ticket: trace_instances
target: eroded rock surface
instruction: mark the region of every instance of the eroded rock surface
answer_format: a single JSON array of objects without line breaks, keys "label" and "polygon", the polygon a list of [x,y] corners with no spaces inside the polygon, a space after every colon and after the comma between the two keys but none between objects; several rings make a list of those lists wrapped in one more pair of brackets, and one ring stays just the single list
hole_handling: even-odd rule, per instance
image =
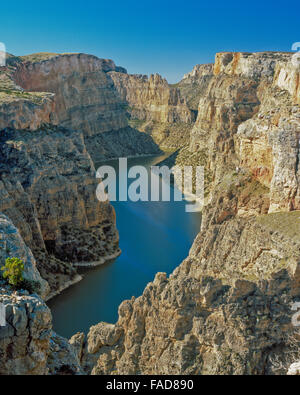
[{"label": "eroded rock surface", "polygon": [[11,219],[34,254],[42,277],[48,281],[51,288],[51,294],[55,294],[72,283],[80,279],[71,263],[99,261],[106,256],[118,255],[118,235],[115,225],[115,214],[111,205],[106,202],[102,203],[97,200],[96,191],[98,181],[95,176],[95,170],[94,165],[86,149],[82,133],[55,127],[47,127],[35,132],[8,130],[2,132],[0,138],[0,152],[1,156],[0,171],[0,210]]},{"label": "eroded rock surface", "polygon": [[81,54],[52,54],[42,53],[19,57],[13,55],[8,58],[7,67],[0,67],[0,115],[2,115],[0,122],[0,128],[30,129],[35,130],[39,128],[44,124],[59,125],[69,129],[83,132],[87,148],[94,159],[99,160],[119,156],[117,150],[113,147],[111,133],[115,133],[113,139],[116,145],[123,148],[121,154],[125,156],[139,154],[151,154],[160,153],[159,149],[149,136],[140,133],[129,127],[126,115],[125,105],[120,97],[109,72],[113,71],[122,74],[126,74],[126,70],[121,67],[117,67],[112,60],[100,59],[93,55]]},{"label": "eroded rock surface", "polygon": [[[167,279],[165,273],[158,273],[153,282],[146,287],[142,296],[123,302],[119,309],[119,319],[113,328],[110,324],[99,324],[98,331],[91,330],[84,353],[88,359],[96,355],[97,362],[91,374],[285,374],[292,362],[296,362],[294,348],[300,346],[292,321],[292,304],[300,299],[299,269],[300,255],[298,196],[298,135],[300,131],[298,97],[299,68],[293,67],[290,53],[219,53],[216,57],[213,73],[205,82],[199,104],[197,119],[191,134],[189,146],[177,152],[177,165],[205,165],[207,190],[201,230],[195,240],[188,257]],[[102,341],[107,331],[120,333],[112,345]],[[94,344],[103,345],[95,351]],[[93,337],[96,332],[98,340]]]},{"label": "eroded rock surface", "polygon": [[170,86],[165,79],[158,74],[152,75],[148,77],[144,75],[132,75],[113,71],[109,73],[121,98],[127,105],[127,111],[130,118],[130,124],[142,131],[152,135],[155,141],[163,148],[173,149],[183,146],[186,142],[189,136],[191,126],[195,119],[194,114],[188,106],[185,99],[177,87]]},{"label": "eroded rock surface", "polygon": [[34,374],[43,375],[48,373],[47,362],[52,323],[52,319],[50,311],[43,301],[36,295],[27,295],[22,292],[14,293],[2,287],[0,289],[0,302],[5,306],[6,314],[6,325],[0,328],[0,371],[2,375],[25,375]]}]

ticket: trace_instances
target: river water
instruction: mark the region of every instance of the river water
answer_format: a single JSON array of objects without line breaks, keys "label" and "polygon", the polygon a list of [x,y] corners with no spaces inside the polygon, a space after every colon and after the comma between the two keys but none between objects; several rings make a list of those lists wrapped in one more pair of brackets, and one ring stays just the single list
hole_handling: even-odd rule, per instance
[{"label": "river water", "polygon": [[[117,226],[120,236],[120,247],[123,253],[116,259],[99,267],[88,269],[82,269],[83,280],[69,288],[48,302],[52,312],[54,331],[65,337],[70,337],[78,331],[87,333],[90,327],[101,321],[115,323],[118,317],[118,307],[123,300],[140,295],[148,282],[152,281],[157,272],[166,272],[170,274],[181,262],[187,255],[194,239],[200,228],[201,217],[200,213],[187,213],[185,209],[186,201],[177,202],[171,199],[171,202],[111,202],[116,210]],[[144,157],[128,159],[128,167],[135,165],[144,165],[150,172],[150,166],[162,161],[167,156]],[[118,161],[105,162],[118,169]]]}]

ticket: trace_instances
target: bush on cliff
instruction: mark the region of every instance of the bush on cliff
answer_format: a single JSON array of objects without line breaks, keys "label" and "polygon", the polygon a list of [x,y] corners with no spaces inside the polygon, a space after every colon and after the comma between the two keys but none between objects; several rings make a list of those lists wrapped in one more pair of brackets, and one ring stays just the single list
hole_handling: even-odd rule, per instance
[{"label": "bush on cliff", "polygon": [[7,280],[9,284],[15,288],[17,288],[22,283],[23,279],[24,265],[23,261],[18,258],[14,257],[12,258],[7,258],[5,262],[5,266],[0,269],[3,271],[3,278]]},{"label": "bush on cliff", "polygon": [[39,282],[37,281],[25,279],[23,276],[24,269],[24,265],[23,261],[15,257],[11,258],[7,258],[5,262],[5,266],[2,267],[1,270],[3,272],[2,276],[13,289],[18,290],[22,289],[27,291],[31,294],[35,293],[39,293],[41,287]]}]

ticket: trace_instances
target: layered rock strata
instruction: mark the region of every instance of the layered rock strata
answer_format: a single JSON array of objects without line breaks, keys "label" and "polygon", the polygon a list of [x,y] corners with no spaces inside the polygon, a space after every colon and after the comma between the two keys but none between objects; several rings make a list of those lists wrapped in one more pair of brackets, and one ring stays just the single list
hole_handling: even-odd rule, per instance
[{"label": "layered rock strata", "polygon": [[[191,135],[189,147],[179,152],[176,159],[178,164],[204,165],[209,178],[207,182],[209,188],[203,213],[202,230],[196,238],[187,259],[167,278],[166,274],[158,273],[154,281],[147,286],[142,296],[123,302],[119,309],[119,319],[115,325],[102,323],[92,328],[81,349],[82,362],[86,370],[98,374],[285,374],[292,362],[298,361],[299,336],[292,322],[295,311],[291,307],[300,300],[299,267],[299,243],[298,178],[299,88],[299,70],[291,61],[291,53],[223,53],[217,54],[213,73],[200,99],[197,119]],[[98,359],[92,370],[89,361],[93,364]]]},{"label": "layered rock strata", "polygon": [[[1,101],[0,110],[3,115],[0,125],[3,128],[8,127],[20,129],[30,128],[32,130],[38,129],[43,124],[59,125],[69,129],[83,132],[86,142],[87,148],[95,160],[101,160],[115,156],[115,151],[105,151],[105,155],[98,153],[97,149],[103,152],[103,147],[99,142],[98,136],[101,135],[100,142],[104,141],[105,145],[109,150],[111,143],[111,133],[115,132],[114,141],[122,147],[126,156],[134,154],[151,154],[160,153],[159,149],[149,137],[139,133],[128,126],[125,105],[119,96],[109,72],[113,71],[118,73],[125,74],[127,70],[116,66],[112,60],[100,59],[95,56],[83,54],[50,54],[44,53],[18,57],[10,56],[6,69],[1,67],[0,80],[0,97]],[[135,144],[139,147],[135,153]]]},{"label": "layered rock strata", "polygon": [[31,290],[26,289],[14,290],[4,279],[0,279],[0,305],[1,315],[0,338],[0,374],[5,375],[35,375],[58,374],[83,374],[77,357],[75,348],[69,344],[67,340],[60,337],[52,331],[52,319],[51,312],[41,297],[47,296],[49,289],[47,282],[41,277],[37,268],[37,264],[30,249],[26,245],[18,230],[6,216],[0,213],[0,269],[8,257],[18,257],[24,264],[24,271],[23,276],[26,281],[23,286],[30,284],[37,289],[38,295]]},{"label": "layered rock strata", "polygon": [[177,88],[169,85],[166,80],[158,74],[152,75],[148,77],[144,75],[132,75],[113,71],[109,73],[121,98],[127,105],[127,111],[130,118],[131,125],[146,133],[151,134],[155,141],[164,149],[175,149],[185,144],[189,136],[190,129],[194,119],[194,115],[187,105],[185,99]]},{"label": "layered rock strata", "polygon": [[58,292],[67,286],[80,279],[72,263],[100,261],[107,256],[119,255],[118,242],[118,235],[115,225],[115,215],[112,207],[108,202],[100,203],[96,196],[97,181],[95,177],[95,168],[85,146],[83,134],[79,132],[70,131],[60,127],[49,127],[35,132],[8,130],[3,131],[0,137],[0,152],[1,156],[0,173],[0,210],[8,216],[18,228],[26,243],[32,250],[38,263],[38,267],[43,278],[47,280],[51,288],[51,294]]}]

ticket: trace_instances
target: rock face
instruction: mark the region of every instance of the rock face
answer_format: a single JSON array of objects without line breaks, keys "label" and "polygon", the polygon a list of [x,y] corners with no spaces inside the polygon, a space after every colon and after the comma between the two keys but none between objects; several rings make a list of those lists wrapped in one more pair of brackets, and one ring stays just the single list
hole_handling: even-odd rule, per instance
[{"label": "rock face", "polygon": [[[8,66],[0,69],[0,112],[3,116],[0,122],[0,128],[12,127],[10,128],[36,130],[44,124],[59,125],[69,129],[83,132],[87,148],[94,159],[101,160],[112,157],[116,154],[115,150],[105,152],[104,147],[108,150],[111,148],[111,134],[115,132],[114,140],[117,145],[122,146],[125,156],[137,154],[155,154],[161,152],[150,137],[139,133],[128,126],[126,115],[125,106],[118,93],[110,76],[109,72],[126,73],[125,69],[116,66],[112,60],[100,59],[92,55],[80,54],[45,54],[41,53],[22,57],[11,56],[8,60]],[[139,146],[135,152],[135,145]]]},{"label": "rock face", "polygon": [[20,259],[24,262],[26,262],[23,275],[24,278],[29,281],[33,281],[39,283],[40,288],[39,292],[42,297],[46,297],[49,292],[49,287],[47,283],[41,276],[37,268],[36,261],[30,249],[26,245],[23,240],[18,230],[8,218],[0,212],[0,268],[5,264],[5,260],[10,257],[16,257]]},{"label": "rock face", "polygon": [[16,69],[13,77],[17,84],[28,91],[33,92],[50,92],[55,94],[54,99],[55,111],[60,125],[71,129],[83,131],[87,135],[91,136],[96,134],[114,130],[118,130],[127,126],[127,122],[125,113],[108,72],[115,70],[119,70],[111,60],[100,59],[94,56],[82,54],[67,54],[65,55],[60,55],[38,62],[34,62],[26,61],[20,64]]},{"label": "rock face", "polygon": [[88,373],[90,368],[86,361],[98,360],[91,374],[285,374],[291,363],[299,360],[299,352],[295,358],[294,347],[299,348],[299,341],[292,323],[294,312],[291,308],[293,303],[300,300],[300,255],[298,196],[298,135],[300,131],[298,97],[299,70],[291,62],[291,54],[281,53],[217,53],[212,76],[204,83],[198,109],[198,116],[191,135],[189,147],[179,152],[176,159],[178,164],[205,165],[208,188],[200,233],[195,240],[188,258],[167,278],[165,273],[158,273],[139,298],[123,302],[119,309],[119,319],[115,325],[102,323],[92,328],[82,349],[82,361]]},{"label": "rock face", "polygon": [[144,75],[132,75],[113,71],[109,73],[121,98],[127,105],[128,114],[131,120],[131,125],[146,133],[151,134],[155,141],[163,148],[176,148],[185,144],[187,138],[188,138],[191,126],[194,120],[194,114],[188,107],[184,98],[176,87],[170,86],[167,81],[157,74],[148,77]]},{"label": "rock face", "polygon": [[[83,374],[74,348],[67,340],[60,337],[52,331],[52,317],[49,309],[38,294],[29,294],[28,290],[14,290],[4,280],[0,279],[0,301],[1,313],[4,313],[4,326],[1,319],[0,334],[0,373],[6,375],[30,375],[61,374]],[[27,247],[18,231],[9,219],[4,215],[0,213],[0,267],[4,264],[6,257],[16,257],[22,260],[24,264],[24,271],[23,276],[27,283],[22,285],[27,287],[29,283],[39,284],[38,292],[42,297],[46,297],[49,291],[49,287],[46,281],[41,277],[31,250]]]},{"label": "rock face", "polygon": [[[87,337],[78,333],[68,342],[51,332],[51,320],[47,308],[39,297],[22,291],[14,295],[5,285],[1,288],[0,301],[8,306],[8,330],[0,329],[0,371],[24,373],[79,374],[207,374],[271,374],[286,373],[290,365],[299,360],[299,338],[293,325],[293,304],[300,301],[299,143],[300,133],[299,89],[299,69],[291,61],[291,53],[217,53],[214,66],[198,66],[174,89],[159,77],[130,76],[110,62],[79,55],[47,56],[37,55],[33,58],[11,59],[4,78],[36,91],[46,100],[41,91],[45,87],[56,95],[50,99],[54,109],[48,117],[52,125],[40,127],[33,132],[7,129],[0,134],[0,210],[10,217],[20,233],[12,232],[11,243],[20,245],[12,250],[27,260],[30,276],[41,282],[37,269],[48,282],[53,293],[76,279],[76,272],[71,263],[93,261],[98,257],[119,251],[113,210],[109,204],[98,203],[95,198],[95,170],[89,151],[94,156],[101,145],[100,155],[103,159],[122,148],[122,154],[132,150],[134,132],[124,124],[126,101],[136,122],[142,121],[144,130],[153,134],[160,143],[179,148],[188,142],[175,156],[178,165],[203,165],[205,169],[206,198],[201,227],[187,258],[167,279],[166,273],[158,273],[140,297],[123,302],[119,309],[119,318],[116,324],[100,323],[92,327]],[[175,129],[169,125],[191,125],[193,98],[190,94],[196,84],[199,101],[196,121],[191,132],[170,135]],[[26,116],[20,117],[17,110],[5,122],[15,121],[26,124]],[[0,218],[7,230],[15,229],[5,216]],[[73,129],[81,127],[82,131],[69,130],[61,126],[53,126],[55,121]],[[21,88],[16,85],[12,96],[24,94]],[[105,114],[98,123],[94,116],[103,110]],[[290,373],[298,373],[298,365],[291,365]],[[89,114],[83,110],[90,106],[96,111]],[[146,137],[137,144],[141,152]],[[103,88],[104,101],[98,97]],[[162,127],[154,133],[154,125]],[[36,264],[28,248],[32,248]],[[27,246],[20,242],[20,234]],[[60,78],[65,75],[66,85]],[[8,253],[0,252],[4,259]]]},{"label": "rock face", "polygon": [[44,123],[56,123],[57,121],[54,111],[54,96],[52,93],[36,92],[25,92],[12,78],[13,68],[9,67],[0,67],[0,129],[8,127],[20,129],[27,129],[34,130],[40,127]]},{"label": "rock face", "polygon": [[181,95],[185,98],[188,106],[193,112],[196,116],[198,109],[199,101],[201,97],[206,92],[207,86],[209,82],[213,76],[213,64],[200,64],[195,66],[191,72],[184,75],[183,79],[179,83],[174,85],[180,90]]},{"label": "rock face", "polygon": [[51,331],[52,319],[50,311],[44,303],[38,296],[22,295],[22,293],[13,293],[0,287],[0,302],[5,306],[6,314],[6,325],[0,328],[0,371],[2,375],[43,375],[48,373],[47,362],[49,343]]},{"label": "rock face", "polygon": [[96,197],[97,181],[95,177],[95,169],[84,143],[84,138],[82,133],[55,127],[32,132],[9,130],[2,132],[0,139],[0,153],[1,157],[0,170],[0,210],[9,217],[18,228],[22,236],[35,255],[42,277],[48,281],[51,288],[51,294],[56,293],[71,283],[80,279],[71,263],[98,261],[105,257],[119,254],[118,243],[118,235],[115,225],[115,215],[112,206],[108,203],[100,203]]},{"label": "rock face", "polygon": [[168,86],[168,82],[158,74],[152,75],[149,78],[144,75],[132,75],[121,73],[111,72],[110,75],[113,80],[122,100],[130,105],[130,112],[132,117],[137,119],[167,123],[181,122],[186,123],[191,123],[192,119],[191,113],[186,105],[185,101],[181,96],[179,90]]},{"label": "rock face", "polygon": [[53,375],[83,375],[84,373],[81,367],[79,359],[77,355],[76,350],[68,341],[68,340],[58,335],[53,331],[50,340],[50,347],[48,359],[47,364],[48,370],[48,374]]}]

